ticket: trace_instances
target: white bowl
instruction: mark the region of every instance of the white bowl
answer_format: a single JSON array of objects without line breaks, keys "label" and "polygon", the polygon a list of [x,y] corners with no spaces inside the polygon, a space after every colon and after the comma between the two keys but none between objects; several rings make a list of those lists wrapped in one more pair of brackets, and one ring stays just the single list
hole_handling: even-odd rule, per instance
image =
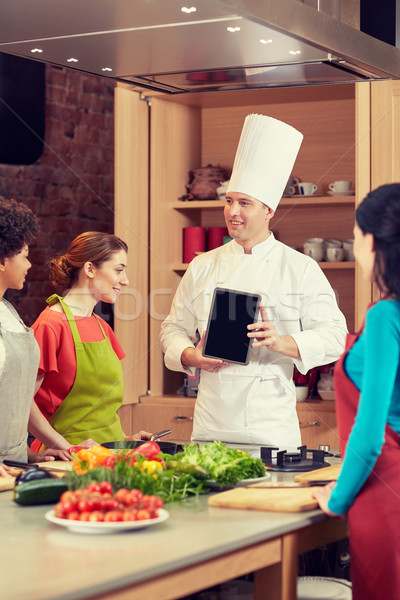
[{"label": "white bowl", "polygon": [[300,402],[306,400],[308,396],[308,386],[306,385],[302,386],[302,385],[298,386],[295,386],[296,396],[296,400]]}]

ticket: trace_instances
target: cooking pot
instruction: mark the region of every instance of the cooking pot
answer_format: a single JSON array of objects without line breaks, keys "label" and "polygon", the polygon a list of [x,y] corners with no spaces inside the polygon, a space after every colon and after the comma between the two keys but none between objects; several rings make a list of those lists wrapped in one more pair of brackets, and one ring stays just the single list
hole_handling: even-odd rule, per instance
[{"label": "cooking pot", "polygon": [[[135,439],[131,441],[122,441],[110,442],[102,443],[101,445],[107,448],[114,449],[133,449],[138,448],[142,444],[147,442],[147,440],[136,441]],[[164,441],[156,441],[160,448],[160,451],[170,454],[175,454],[177,450],[177,444],[172,442]]]}]

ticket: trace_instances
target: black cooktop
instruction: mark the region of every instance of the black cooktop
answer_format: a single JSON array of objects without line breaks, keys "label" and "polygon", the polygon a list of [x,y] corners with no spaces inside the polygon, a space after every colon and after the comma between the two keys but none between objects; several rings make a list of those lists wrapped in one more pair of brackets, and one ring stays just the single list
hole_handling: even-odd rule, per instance
[{"label": "black cooktop", "polygon": [[299,446],[297,452],[291,452],[273,447],[261,447],[261,458],[268,470],[277,471],[296,472],[309,471],[330,466],[324,459],[327,454],[324,450],[307,449],[307,446]]}]

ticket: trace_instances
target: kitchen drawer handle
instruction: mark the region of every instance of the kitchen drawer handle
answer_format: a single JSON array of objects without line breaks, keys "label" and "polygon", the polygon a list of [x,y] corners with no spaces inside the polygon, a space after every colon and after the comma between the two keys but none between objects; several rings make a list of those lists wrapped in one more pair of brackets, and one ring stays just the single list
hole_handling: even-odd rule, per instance
[{"label": "kitchen drawer handle", "polygon": [[322,424],[318,421],[306,422],[301,422],[300,420],[299,425],[302,426],[319,426]]},{"label": "kitchen drawer handle", "polygon": [[182,416],[176,415],[175,417],[174,415],[174,420],[189,421],[193,421],[193,417],[186,416]]}]

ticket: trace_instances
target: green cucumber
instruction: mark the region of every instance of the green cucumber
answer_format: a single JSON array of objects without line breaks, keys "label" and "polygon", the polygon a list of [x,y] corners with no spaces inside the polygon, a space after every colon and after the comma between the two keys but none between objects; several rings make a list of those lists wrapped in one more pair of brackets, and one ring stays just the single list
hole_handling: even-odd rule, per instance
[{"label": "green cucumber", "polygon": [[69,490],[67,485],[62,479],[42,479],[40,480],[35,480],[19,484],[14,489],[14,501],[21,505],[28,505],[49,504],[58,502],[63,492]]}]

